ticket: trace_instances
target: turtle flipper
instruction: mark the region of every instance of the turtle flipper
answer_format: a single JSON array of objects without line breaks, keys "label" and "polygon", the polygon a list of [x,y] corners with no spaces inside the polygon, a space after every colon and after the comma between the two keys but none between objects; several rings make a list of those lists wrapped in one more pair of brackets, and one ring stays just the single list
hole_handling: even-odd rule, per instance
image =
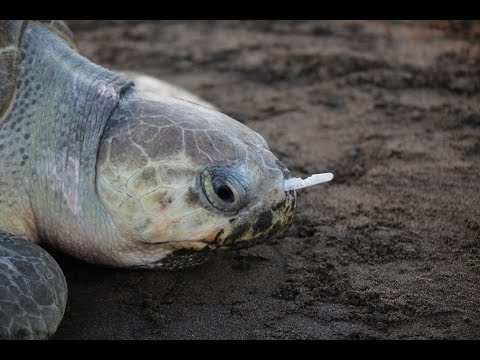
[{"label": "turtle flipper", "polygon": [[65,278],[58,264],[47,252],[37,245],[27,240],[0,231],[0,339],[45,339],[54,334],[63,316],[67,299],[67,286]]}]

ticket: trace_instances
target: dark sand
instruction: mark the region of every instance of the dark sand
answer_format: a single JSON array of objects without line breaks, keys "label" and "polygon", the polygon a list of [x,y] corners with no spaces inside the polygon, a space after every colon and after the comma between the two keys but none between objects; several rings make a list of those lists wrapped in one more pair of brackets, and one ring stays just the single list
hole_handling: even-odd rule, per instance
[{"label": "dark sand", "polygon": [[280,159],[287,164],[295,176],[331,170],[336,176],[333,182],[299,192],[296,218],[285,238],[274,239],[242,251],[214,255],[204,266],[184,272],[158,272],[115,270],[89,265],[64,255],[54,254],[65,271],[70,291],[66,314],[54,339],[429,339],[480,338],[480,29],[478,24],[435,22],[162,22],[69,21],[84,55],[108,68],[136,70],[182,85],[222,108],[225,112],[262,134]]}]

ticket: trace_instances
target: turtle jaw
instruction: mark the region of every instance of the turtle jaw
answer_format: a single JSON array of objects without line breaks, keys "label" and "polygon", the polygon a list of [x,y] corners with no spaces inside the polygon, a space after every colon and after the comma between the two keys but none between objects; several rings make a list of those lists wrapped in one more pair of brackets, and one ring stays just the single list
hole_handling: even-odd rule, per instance
[{"label": "turtle jaw", "polygon": [[[273,201],[267,206],[261,206],[245,211],[244,213],[240,212],[237,216],[230,219],[231,227],[228,231],[222,231],[217,237],[216,242],[212,243],[218,250],[238,249],[252,246],[270,238],[282,236],[287,232],[293,221],[294,213],[296,206],[296,195],[295,191],[290,191],[286,192],[279,186],[272,191]],[[276,199],[273,194],[278,194]]]},{"label": "turtle jaw", "polygon": [[128,267],[139,268],[173,270],[188,269],[202,264],[208,259],[208,255],[216,251],[231,251],[251,247],[269,238],[281,236],[286,233],[292,223],[296,204],[296,191],[285,192],[281,186],[283,182],[279,182],[272,192],[271,202],[259,204],[255,207],[241,211],[237,215],[224,216],[222,223],[215,226],[209,231],[195,239],[146,241],[141,245],[151,250],[148,257],[144,257],[145,253],[141,251],[135,256],[132,251],[128,254],[133,261]]}]

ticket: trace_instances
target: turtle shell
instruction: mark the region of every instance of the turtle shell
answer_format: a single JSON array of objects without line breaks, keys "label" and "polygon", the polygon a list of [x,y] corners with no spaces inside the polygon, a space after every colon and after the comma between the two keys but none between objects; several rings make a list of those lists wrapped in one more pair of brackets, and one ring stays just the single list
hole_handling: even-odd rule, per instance
[{"label": "turtle shell", "polygon": [[12,99],[15,93],[17,70],[16,72],[19,55],[19,50],[23,33],[31,23],[35,22],[40,23],[54,31],[64,39],[72,48],[77,49],[72,33],[63,21],[53,20],[41,20],[37,21],[17,20],[0,20],[0,119],[3,118],[9,107]]}]

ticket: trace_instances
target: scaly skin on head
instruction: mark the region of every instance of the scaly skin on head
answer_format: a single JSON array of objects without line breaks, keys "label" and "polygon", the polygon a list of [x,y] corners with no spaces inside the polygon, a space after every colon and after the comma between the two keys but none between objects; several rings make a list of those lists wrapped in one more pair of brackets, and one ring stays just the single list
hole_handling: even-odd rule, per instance
[{"label": "scaly skin on head", "polygon": [[[97,166],[97,178],[98,194],[124,238],[130,239],[120,255],[128,266],[157,267],[171,267],[167,255],[180,250],[202,251],[218,248],[226,248],[239,242],[273,236],[286,229],[292,220],[295,198],[295,192],[285,192],[283,188],[284,179],[289,177],[289,172],[269,150],[265,141],[260,135],[238,122],[223,114],[183,100],[165,97],[152,99],[133,88],[125,92],[116,110],[109,120],[101,141]],[[220,195],[224,200],[215,195],[215,186]],[[186,261],[194,261],[192,257],[186,256]],[[220,189],[221,185],[229,187]]]},{"label": "scaly skin on head", "polygon": [[0,151],[2,156],[0,190],[0,229],[36,241],[43,241],[83,260],[113,266],[178,268],[196,262],[192,253],[203,254],[210,249],[224,249],[236,244],[275,235],[285,230],[291,222],[295,205],[295,191],[284,191],[284,180],[290,176],[288,171],[269,150],[265,140],[252,130],[223,114],[186,101],[172,98],[153,98],[135,89],[127,79],[92,63],[75,52],[55,33],[42,26],[33,24],[24,32],[21,46],[18,82],[13,107],[0,126]]}]

